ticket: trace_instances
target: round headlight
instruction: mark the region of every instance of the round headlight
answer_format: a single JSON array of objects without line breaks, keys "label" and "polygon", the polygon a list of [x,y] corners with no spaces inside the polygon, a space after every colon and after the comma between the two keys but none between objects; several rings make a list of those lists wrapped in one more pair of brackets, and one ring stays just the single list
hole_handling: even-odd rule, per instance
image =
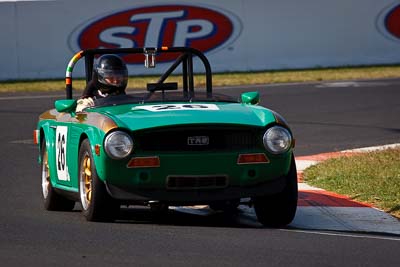
[{"label": "round headlight", "polygon": [[115,159],[122,159],[126,157],[132,152],[133,146],[133,141],[131,137],[126,133],[121,131],[117,131],[110,133],[105,139],[104,145],[106,153],[112,158]]},{"label": "round headlight", "polygon": [[273,126],[266,131],[263,137],[263,142],[266,149],[272,153],[277,154],[283,153],[289,150],[290,146],[291,148],[292,138],[290,132],[286,129],[280,126]]}]

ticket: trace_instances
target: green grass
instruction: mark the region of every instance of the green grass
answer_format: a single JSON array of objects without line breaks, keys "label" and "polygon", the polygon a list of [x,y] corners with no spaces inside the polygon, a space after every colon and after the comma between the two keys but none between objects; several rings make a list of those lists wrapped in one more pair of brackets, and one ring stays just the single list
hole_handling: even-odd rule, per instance
[{"label": "green grass", "polygon": [[304,170],[304,178],[306,183],[331,191],[346,195],[355,200],[372,204],[372,205],[392,214],[399,219],[400,217],[400,148],[395,149],[390,149],[383,151],[364,153],[351,156],[346,156],[328,160]]},{"label": "green grass", "polygon": [[[357,67],[335,68],[300,70],[266,71],[265,72],[231,73],[213,74],[213,87],[222,86],[266,84],[300,82],[327,81],[343,80],[364,79],[395,78],[400,78],[400,66],[374,66],[370,67]],[[10,92],[55,91],[63,91],[65,87],[64,79],[56,80],[40,80],[12,81],[0,82],[0,92]],[[145,89],[148,82],[155,82],[158,77],[151,76],[149,77],[130,77],[128,84],[128,89]],[[82,90],[86,83],[81,79],[74,79],[73,85],[75,90]],[[197,75],[195,78],[196,86],[204,87],[205,81],[203,75]]]}]

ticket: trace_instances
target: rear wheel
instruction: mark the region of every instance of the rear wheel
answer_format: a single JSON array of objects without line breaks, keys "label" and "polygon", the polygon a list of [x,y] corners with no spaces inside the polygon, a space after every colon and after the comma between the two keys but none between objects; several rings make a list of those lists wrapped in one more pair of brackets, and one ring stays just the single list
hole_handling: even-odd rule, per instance
[{"label": "rear wheel", "polygon": [[238,211],[238,207],[240,204],[240,199],[236,199],[232,200],[224,201],[219,201],[210,203],[209,207],[213,210],[216,211],[222,211],[226,213],[234,213]]},{"label": "rear wheel", "polygon": [[84,216],[89,221],[113,221],[115,218],[119,210],[119,203],[110,196],[107,191],[103,182],[98,177],[89,142],[86,138],[82,143],[79,152],[79,184],[80,198]]},{"label": "rear wheel", "polygon": [[296,213],[297,205],[298,194],[297,175],[296,166],[293,154],[292,159],[291,166],[289,172],[286,177],[286,185],[283,191],[274,195],[270,195],[254,198],[254,206],[255,212],[259,221],[265,226],[270,227],[283,227],[292,222]]},{"label": "rear wheel", "polygon": [[156,201],[154,201],[150,203],[150,208],[152,212],[160,214],[167,214],[169,210],[169,205],[165,203]]},{"label": "rear wheel", "polygon": [[151,214],[153,219],[157,221],[162,221],[166,219],[169,213],[169,205],[165,203],[161,202],[151,202],[150,205]]},{"label": "rear wheel", "polygon": [[42,192],[44,207],[46,210],[55,211],[69,211],[73,209],[76,202],[65,198],[57,193],[53,187],[51,183],[49,166],[48,153],[45,142],[43,142],[41,146],[41,172],[42,188]]}]

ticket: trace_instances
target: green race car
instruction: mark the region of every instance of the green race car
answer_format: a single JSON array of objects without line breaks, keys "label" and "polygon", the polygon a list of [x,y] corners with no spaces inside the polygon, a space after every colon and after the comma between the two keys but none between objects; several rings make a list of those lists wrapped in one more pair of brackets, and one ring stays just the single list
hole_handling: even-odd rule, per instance
[{"label": "green race car", "polygon": [[[67,68],[66,83],[66,99],[55,101],[55,108],[41,114],[35,132],[35,141],[39,146],[44,205],[47,210],[72,210],[76,202],[80,202],[84,216],[90,221],[111,221],[116,219],[121,204],[148,205],[155,208],[203,204],[217,210],[234,210],[243,198],[250,199],[258,219],[264,226],[279,227],[289,224],[295,216],[297,205],[297,173],[293,154],[294,140],[290,129],[284,119],[277,113],[258,105],[260,95],[256,92],[242,93],[240,100],[212,92],[212,80],[210,64],[205,56],[197,49],[178,47],[162,48],[94,49],[79,52],[71,60]],[[72,98],[72,72],[75,64],[81,57],[85,59],[87,81],[91,80],[95,56],[112,54],[144,56],[146,67],[155,67],[157,57],[165,54],[176,59],[156,83],[147,84],[147,92],[108,97],[96,100],[95,105],[80,112],[76,112],[77,101]],[[193,65],[204,65],[205,89],[194,89]]]}]

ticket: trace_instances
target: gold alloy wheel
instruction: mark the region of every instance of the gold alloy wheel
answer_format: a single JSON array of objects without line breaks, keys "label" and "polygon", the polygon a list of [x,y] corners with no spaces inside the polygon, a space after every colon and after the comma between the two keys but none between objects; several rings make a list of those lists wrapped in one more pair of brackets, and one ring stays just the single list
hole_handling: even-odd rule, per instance
[{"label": "gold alloy wheel", "polygon": [[50,176],[48,160],[48,156],[47,149],[44,147],[42,162],[42,193],[45,200],[48,196],[49,192],[50,180]]},{"label": "gold alloy wheel", "polygon": [[92,178],[91,165],[91,161],[90,157],[88,153],[87,152],[84,156],[82,161],[81,172],[80,187],[81,193],[80,193],[82,205],[85,210],[90,206],[91,199],[92,195]]}]

